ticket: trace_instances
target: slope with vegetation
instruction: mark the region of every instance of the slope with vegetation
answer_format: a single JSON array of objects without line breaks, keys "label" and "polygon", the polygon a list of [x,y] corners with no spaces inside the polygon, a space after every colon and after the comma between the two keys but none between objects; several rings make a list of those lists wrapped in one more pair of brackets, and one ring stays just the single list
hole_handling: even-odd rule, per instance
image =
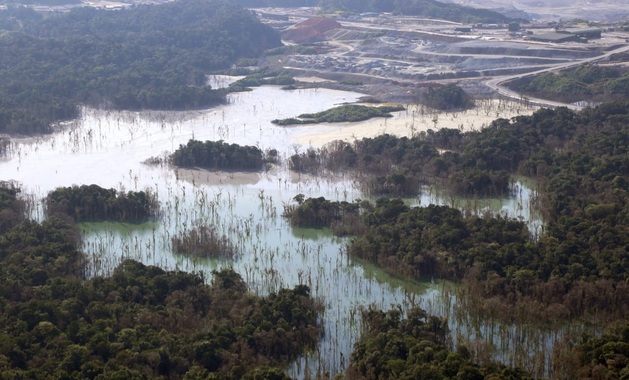
[{"label": "slope with vegetation", "polygon": [[206,85],[206,74],[214,70],[227,68],[241,58],[259,56],[265,49],[281,46],[279,35],[270,28],[261,24],[250,12],[221,0],[174,2],[161,5],[143,5],[115,11],[100,10],[88,7],[73,9],[69,12],[43,15],[21,7],[10,7],[0,13],[0,55],[4,58],[0,64],[0,133],[38,133],[50,131],[51,122],[77,117],[79,105],[125,109],[187,109],[211,106],[225,101],[225,91],[213,89]]},{"label": "slope with vegetation", "polygon": [[358,13],[369,12],[393,12],[402,14],[441,19],[465,23],[507,23],[511,19],[499,13],[485,9],[467,7],[456,4],[431,0],[399,0],[395,1],[379,0],[372,1],[356,0],[236,0],[237,3],[245,7],[253,8],[272,7],[305,7],[320,6],[325,11],[341,11]]},{"label": "slope with vegetation", "polygon": [[384,0],[374,1],[352,0],[320,0],[319,5],[325,9],[330,10],[340,10],[354,12],[389,12],[433,18],[465,23],[501,23],[508,22],[510,19],[503,15],[490,10],[467,7],[456,4],[440,2],[435,0],[410,0],[388,1]]},{"label": "slope with vegetation", "polygon": [[557,73],[551,72],[532,77],[526,77],[508,84],[511,89],[535,97],[549,99],[571,103],[580,101],[599,102],[625,99],[629,92],[629,70],[621,66],[605,66],[593,64],[587,64],[575,68]]}]

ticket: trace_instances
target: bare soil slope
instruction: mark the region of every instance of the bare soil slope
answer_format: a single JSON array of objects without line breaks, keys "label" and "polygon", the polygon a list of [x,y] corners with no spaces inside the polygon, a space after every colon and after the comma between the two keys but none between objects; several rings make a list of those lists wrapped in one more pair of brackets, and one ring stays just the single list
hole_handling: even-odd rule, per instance
[{"label": "bare soil slope", "polygon": [[336,20],[320,17],[315,17],[296,24],[289,28],[282,34],[282,38],[287,41],[299,43],[324,41],[326,32],[342,27]]}]

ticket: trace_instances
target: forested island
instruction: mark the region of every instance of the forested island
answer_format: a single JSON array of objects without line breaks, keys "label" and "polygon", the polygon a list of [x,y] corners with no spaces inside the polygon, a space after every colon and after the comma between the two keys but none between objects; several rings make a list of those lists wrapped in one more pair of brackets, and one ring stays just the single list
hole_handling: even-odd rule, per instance
[{"label": "forested island", "polygon": [[0,54],[4,57],[0,65],[0,133],[29,134],[50,132],[52,123],[77,117],[80,105],[121,109],[192,109],[210,106],[225,102],[226,90],[215,90],[206,85],[206,75],[213,71],[227,68],[241,58],[257,57],[266,49],[281,46],[279,35],[269,27],[262,25],[256,17],[248,11],[221,0],[196,0],[159,5],[138,5],[113,12],[89,7],[74,8],[68,13],[53,13],[45,16],[28,8],[11,6],[0,12]]},{"label": "forested island", "polygon": [[[222,141],[207,141],[203,142],[196,140],[190,140],[185,146],[181,145],[170,157],[172,164],[178,167],[187,168],[199,168],[213,170],[244,170],[257,171],[262,170],[262,166],[265,161],[264,153],[258,148],[251,146],[241,146],[237,144],[229,144]],[[269,160],[273,160],[277,152],[269,152]]]},{"label": "forested island", "polygon": [[[629,133],[626,127],[629,116],[629,104],[618,101],[575,113],[564,108],[540,110],[530,116],[519,116],[511,121],[498,120],[491,126],[479,132],[462,133],[457,130],[442,130],[410,139],[385,136],[358,141],[352,145],[334,144],[319,157],[325,162],[354,167],[368,155],[375,158],[369,160],[387,165],[412,162],[421,167],[427,163],[435,170],[437,160],[453,156],[452,161],[482,170],[489,168],[535,178],[541,189],[540,207],[548,221],[544,233],[534,239],[523,222],[473,214],[474,210],[461,211],[445,206],[431,206],[411,209],[399,200],[382,199],[371,205],[360,203],[363,229],[347,246],[350,255],[374,262],[393,273],[416,279],[435,276],[462,281],[469,298],[468,309],[494,317],[553,321],[585,316],[606,319],[624,318],[629,313],[626,256],[629,232],[627,188],[629,173],[625,170],[629,149]],[[319,200],[299,199],[298,210],[290,210],[291,221],[296,222],[306,210],[313,215],[332,215],[324,219],[329,227],[340,220],[337,216],[349,206]],[[454,170],[455,185],[465,180]],[[447,153],[436,153],[436,147],[449,148]]]},{"label": "forested island", "polygon": [[285,126],[322,123],[327,122],[353,122],[362,121],[378,117],[392,117],[391,112],[396,112],[405,110],[404,106],[384,106],[372,107],[361,105],[348,104],[350,105],[343,105],[327,110],[316,113],[302,114],[296,118],[278,119],[272,120],[271,122],[278,125]]},{"label": "forested island", "polygon": [[430,107],[438,110],[457,111],[473,108],[475,103],[472,97],[461,88],[455,84],[447,84],[445,85],[429,87],[423,97],[422,103]]}]

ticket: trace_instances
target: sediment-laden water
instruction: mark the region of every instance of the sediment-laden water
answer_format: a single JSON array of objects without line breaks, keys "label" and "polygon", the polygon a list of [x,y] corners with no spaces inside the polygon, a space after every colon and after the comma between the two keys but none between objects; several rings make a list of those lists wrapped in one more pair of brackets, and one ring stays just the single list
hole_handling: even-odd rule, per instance
[{"label": "sediment-laden water", "polygon": [[[494,116],[509,117],[528,111],[516,104],[492,102],[466,114],[477,122],[473,127],[466,123],[465,114],[432,114],[417,106],[388,120],[378,119],[360,123],[315,125],[286,128],[273,125],[270,120],[325,110],[341,103],[357,101],[361,94],[319,89],[287,92],[275,87],[262,87],[249,92],[230,95],[230,103],[213,109],[185,112],[119,112],[85,109],[80,119],[62,126],[51,136],[13,140],[6,155],[0,162],[0,178],[18,181],[34,206],[30,211],[33,219],[45,218],[41,201],[48,192],[60,186],[91,184],[123,190],[149,189],[158,195],[163,216],[155,222],[138,225],[111,223],[82,224],[84,235],[83,249],[89,258],[88,275],[108,275],[122,259],[130,258],[169,269],[204,272],[210,279],[212,271],[229,265],[240,273],[254,293],[267,294],[280,288],[306,283],[326,307],[323,315],[324,335],[316,351],[295,362],[289,370],[289,374],[302,378],[327,373],[333,376],[344,369],[360,332],[360,308],[372,304],[385,309],[398,304],[404,307],[417,303],[429,312],[450,317],[454,342],[475,340],[494,349],[492,355],[510,364],[529,363],[537,347],[550,352],[553,342],[561,337],[561,332],[474,322],[455,308],[454,286],[439,281],[420,283],[394,278],[371,265],[348,258],[343,249],[344,240],[333,237],[325,231],[294,229],[281,216],[283,209],[297,194],[351,201],[365,197],[349,177],[319,178],[291,173],[281,164],[261,173],[220,173],[175,169],[166,165],[144,165],[146,158],[168,154],[189,140],[217,140],[278,150],[283,158],[337,138],[352,139],[384,132],[410,135],[429,128],[443,127],[479,128]],[[442,197],[437,189],[423,188],[420,195],[408,202],[422,205],[437,203],[472,209],[476,212],[493,212],[527,220],[534,234],[542,228],[541,219],[533,212],[528,202],[534,192],[523,180],[514,184],[514,194],[511,198],[482,201]],[[201,224],[214,226],[234,243],[240,253],[234,260],[202,260],[185,258],[172,251],[170,238]],[[542,368],[539,373],[547,373],[548,362],[531,364]]]}]

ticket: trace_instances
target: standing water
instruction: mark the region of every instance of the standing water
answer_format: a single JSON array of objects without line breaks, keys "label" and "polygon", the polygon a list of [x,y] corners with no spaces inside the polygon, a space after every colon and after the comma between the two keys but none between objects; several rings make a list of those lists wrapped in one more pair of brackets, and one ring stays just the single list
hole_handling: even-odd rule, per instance
[{"label": "standing water", "polygon": [[[302,378],[325,374],[334,375],[343,371],[360,332],[360,308],[373,304],[385,310],[398,303],[405,308],[414,303],[436,315],[452,315],[452,296],[444,293],[443,283],[420,283],[392,278],[373,266],[351,260],[343,251],[344,241],[322,231],[294,229],[281,217],[284,205],[290,203],[295,195],[352,201],[363,196],[350,178],[320,178],[290,173],[284,166],[260,173],[221,173],[175,169],[166,165],[149,166],[142,163],[146,158],[166,155],[191,140],[216,140],[277,150],[283,158],[336,138],[349,139],[386,132],[410,135],[436,125],[435,116],[428,116],[418,109],[398,113],[391,119],[348,124],[331,124],[289,128],[275,126],[269,121],[324,110],[345,102],[356,102],[361,94],[322,89],[311,89],[286,92],[276,87],[262,87],[249,92],[230,95],[228,104],[213,109],[183,112],[120,112],[85,109],[80,119],[63,126],[58,132],[48,136],[14,140],[0,165],[0,177],[17,181],[35,202],[31,217],[40,220],[44,218],[42,203],[47,193],[61,186],[89,184],[126,191],[148,189],[158,196],[163,216],[156,222],[137,225],[110,223],[83,224],[83,249],[89,260],[88,275],[109,275],[121,260],[129,258],[164,268],[209,273],[224,267],[233,267],[243,278],[253,292],[261,295],[298,284],[308,285],[313,296],[321,300],[325,307],[322,319],[325,334],[315,351],[293,363],[288,374]],[[182,257],[171,249],[171,238],[200,225],[212,225],[236,246],[240,253],[234,260],[205,260]],[[516,197],[495,202],[485,207],[542,225]],[[416,202],[422,204],[451,202],[426,189]],[[490,345],[505,347],[498,333],[482,334],[476,331],[475,336]],[[462,324],[453,326],[454,340],[470,335],[471,328]],[[460,123],[456,115],[439,114],[441,123]],[[518,361],[497,352],[496,357],[512,364]],[[532,191],[519,182],[525,195]],[[490,111],[486,117],[494,117],[496,111]]]}]

